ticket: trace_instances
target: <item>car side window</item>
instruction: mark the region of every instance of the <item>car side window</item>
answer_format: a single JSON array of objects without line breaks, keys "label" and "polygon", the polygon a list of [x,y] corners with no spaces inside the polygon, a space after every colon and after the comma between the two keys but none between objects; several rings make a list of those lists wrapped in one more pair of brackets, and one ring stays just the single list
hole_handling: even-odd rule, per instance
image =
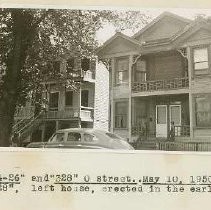
[{"label": "car side window", "polygon": [[51,140],[51,142],[63,142],[64,140],[64,133],[56,133]]},{"label": "car side window", "polygon": [[67,141],[81,141],[81,134],[79,133],[72,132],[68,133]]},{"label": "car side window", "polygon": [[86,134],[85,132],[84,137],[84,141],[89,142],[93,142],[98,140],[99,139],[95,136],[90,134]]}]

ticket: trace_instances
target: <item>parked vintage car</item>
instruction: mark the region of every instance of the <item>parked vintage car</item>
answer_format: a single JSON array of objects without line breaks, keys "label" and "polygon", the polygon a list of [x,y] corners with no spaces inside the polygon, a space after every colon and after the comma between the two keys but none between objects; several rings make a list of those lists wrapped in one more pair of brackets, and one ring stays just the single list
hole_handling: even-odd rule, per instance
[{"label": "parked vintage car", "polygon": [[27,148],[64,148],[85,149],[124,149],[129,150],[133,149],[133,147],[123,139],[115,134],[106,131],[95,129],[75,128],[72,128],[68,129],[59,130],[55,133],[53,135],[47,142],[33,142],[28,145]]}]

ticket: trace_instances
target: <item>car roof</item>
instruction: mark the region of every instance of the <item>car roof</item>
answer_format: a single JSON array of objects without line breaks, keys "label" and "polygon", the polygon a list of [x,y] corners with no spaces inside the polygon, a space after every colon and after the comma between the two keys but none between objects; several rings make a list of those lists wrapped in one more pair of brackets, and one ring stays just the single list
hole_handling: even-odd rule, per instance
[{"label": "car roof", "polygon": [[106,131],[98,129],[88,128],[69,128],[67,129],[62,129],[55,131],[58,132],[98,132],[105,133],[109,131]]}]

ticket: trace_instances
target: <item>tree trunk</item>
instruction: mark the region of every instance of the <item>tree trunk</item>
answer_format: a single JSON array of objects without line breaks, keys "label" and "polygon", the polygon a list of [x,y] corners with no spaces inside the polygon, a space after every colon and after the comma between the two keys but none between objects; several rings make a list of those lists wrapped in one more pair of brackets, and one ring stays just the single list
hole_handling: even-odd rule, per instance
[{"label": "tree trunk", "polygon": [[11,51],[8,54],[6,62],[7,70],[6,68],[6,73],[3,79],[3,93],[0,99],[0,146],[5,147],[9,146],[10,142],[10,136],[12,131],[12,127],[14,120],[14,115],[17,102],[18,96],[21,90],[21,70],[23,69],[24,65],[27,55],[27,51],[32,41],[32,32],[31,27],[32,15],[29,14],[19,9],[11,10],[11,16],[13,20],[12,31],[13,38]]}]

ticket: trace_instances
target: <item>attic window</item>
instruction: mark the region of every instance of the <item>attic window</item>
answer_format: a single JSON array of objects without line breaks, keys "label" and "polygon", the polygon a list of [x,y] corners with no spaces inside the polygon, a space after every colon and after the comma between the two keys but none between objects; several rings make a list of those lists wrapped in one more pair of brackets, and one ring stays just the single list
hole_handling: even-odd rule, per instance
[{"label": "attic window", "polygon": [[205,73],[207,73],[207,71],[205,71],[209,68],[208,59],[208,48],[196,48],[198,49],[194,49],[193,55],[194,59],[194,66],[195,74],[197,75]]}]

